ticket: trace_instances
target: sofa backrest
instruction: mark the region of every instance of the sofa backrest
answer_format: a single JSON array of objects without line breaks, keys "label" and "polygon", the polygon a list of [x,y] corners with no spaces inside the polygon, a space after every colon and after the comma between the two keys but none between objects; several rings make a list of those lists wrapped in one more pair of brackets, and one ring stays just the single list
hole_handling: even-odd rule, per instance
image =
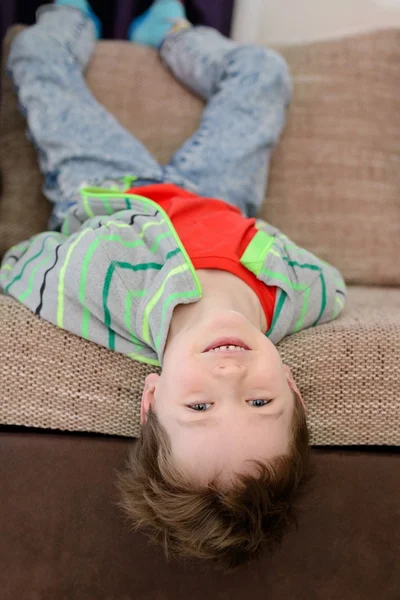
[{"label": "sofa backrest", "polygon": [[400,285],[400,265],[397,259],[400,251],[400,114],[399,105],[400,77],[400,28],[281,49],[294,74],[294,97],[289,111],[287,126],[272,160],[270,182],[263,216],[296,241],[339,268],[349,284]]}]

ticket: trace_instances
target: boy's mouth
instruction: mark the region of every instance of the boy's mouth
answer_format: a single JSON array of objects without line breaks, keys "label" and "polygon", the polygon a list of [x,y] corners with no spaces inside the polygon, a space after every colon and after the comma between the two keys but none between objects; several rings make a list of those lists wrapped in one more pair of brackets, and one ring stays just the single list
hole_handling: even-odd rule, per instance
[{"label": "boy's mouth", "polygon": [[241,340],[237,338],[223,338],[216,340],[205,349],[202,353],[215,352],[242,352],[251,350],[248,345]]}]

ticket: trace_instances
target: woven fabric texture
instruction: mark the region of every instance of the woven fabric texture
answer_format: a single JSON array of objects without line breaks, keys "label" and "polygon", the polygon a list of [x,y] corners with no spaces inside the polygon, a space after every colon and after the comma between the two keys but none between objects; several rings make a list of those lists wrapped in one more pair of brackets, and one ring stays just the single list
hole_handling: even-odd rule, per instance
[{"label": "woven fabric texture", "polygon": [[[400,290],[379,288],[352,287],[348,309],[337,321],[289,337],[280,344],[279,351],[284,361],[290,365],[307,404],[312,443],[317,445],[400,444],[400,388],[398,375],[400,350]],[[12,299],[0,295],[0,376],[1,388],[0,423],[76,431],[85,431],[136,437],[140,432],[139,414],[141,393],[145,377],[153,369],[85,341],[42,320]]]},{"label": "woven fabric texture", "polygon": [[272,161],[270,183],[263,214],[264,218],[280,228],[300,245],[331,262],[344,274],[347,282],[357,284],[400,285],[400,264],[392,258],[400,254],[400,114],[398,97],[400,88],[400,29],[373,32],[358,36],[281,49],[294,74],[294,96],[288,115],[288,123]]}]

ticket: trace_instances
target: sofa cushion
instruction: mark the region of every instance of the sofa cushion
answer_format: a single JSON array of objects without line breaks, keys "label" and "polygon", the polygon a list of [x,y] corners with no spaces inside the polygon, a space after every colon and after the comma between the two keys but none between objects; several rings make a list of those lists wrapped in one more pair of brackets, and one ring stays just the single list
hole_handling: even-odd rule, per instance
[{"label": "sofa cushion", "polygon": [[[289,111],[287,127],[272,161],[269,188],[263,216],[299,243],[341,269],[347,281],[360,284],[400,284],[400,270],[393,258],[400,253],[400,164],[398,92],[400,88],[400,30],[387,30],[336,40],[279,49],[288,61],[294,76],[294,98]],[[166,162],[173,153],[196,128],[201,117],[202,103],[182,87],[163,66],[154,50],[124,42],[105,41],[98,44],[87,73],[87,81],[96,98],[148,147],[159,161]],[[17,109],[16,97],[7,78],[3,83],[2,134],[4,192],[0,217],[0,254],[13,244],[45,228],[50,210],[40,192],[41,177],[37,168],[34,152],[24,134],[25,124]],[[10,42],[19,28],[13,28],[7,37],[3,55],[7,55]]]},{"label": "sofa cushion", "polygon": [[388,285],[400,285],[400,267],[395,257],[400,255],[400,118],[399,101],[400,79],[400,29],[371,32],[361,35],[281,49],[294,74],[294,96],[288,115],[287,127],[273,157],[269,189],[263,216],[297,242],[338,267],[349,283]]},{"label": "sofa cushion", "polygon": [[[339,319],[331,323],[303,331],[284,340],[278,347],[284,361],[291,366],[296,380],[307,404],[312,443],[316,445],[400,444],[400,384],[398,374],[400,350],[400,290],[392,289],[355,287],[350,289],[349,307]],[[79,338],[42,320],[11,298],[0,295],[0,328],[2,339],[0,350],[0,374],[1,388],[0,423],[64,430],[94,432],[136,437],[140,434],[139,414],[141,393],[145,377],[152,368]]]}]

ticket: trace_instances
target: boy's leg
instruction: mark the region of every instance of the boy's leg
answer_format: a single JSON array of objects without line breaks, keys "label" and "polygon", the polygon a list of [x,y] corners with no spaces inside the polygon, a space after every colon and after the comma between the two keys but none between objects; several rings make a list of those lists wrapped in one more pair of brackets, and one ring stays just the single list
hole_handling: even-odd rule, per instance
[{"label": "boy's leg", "polygon": [[178,176],[185,177],[187,187],[202,195],[219,198],[239,207],[245,215],[254,216],[262,204],[265,194],[269,162],[273,148],[279,137],[285,123],[285,112],[291,97],[291,78],[285,61],[276,52],[259,47],[240,45],[224,37],[213,29],[202,27],[197,27],[168,35],[161,48],[161,57],[179,80],[207,101],[199,130],[183,146],[173,157],[167,169],[167,176],[171,180]]},{"label": "boy's leg", "polygon": [[93,97],[86,86],[82,73],[89,60],[95,44],[95,28],[92,20],[81,11],[68,7],[49,5],[39,10],[37,24],[19,34],[13,43],[8,63],[8,67],[17,89],[21,106],[27,118],[29,134],[39,153],[40,168],[45,175],[44,193],[55,205],[50,227],[55,228],[60,226],[69,208],[78,201],[81,184],[100,185],[106,181],[118,181],[125,176],[136,175],[140,178],[138,183],[158,182],[164,179],[162,169],[142,144],[120,125]]}]

